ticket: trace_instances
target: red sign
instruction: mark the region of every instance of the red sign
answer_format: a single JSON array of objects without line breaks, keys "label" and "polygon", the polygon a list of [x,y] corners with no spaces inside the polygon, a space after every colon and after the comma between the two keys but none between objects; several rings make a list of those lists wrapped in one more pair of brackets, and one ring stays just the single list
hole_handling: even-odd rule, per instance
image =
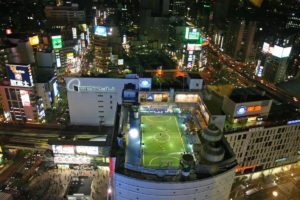
[{"label": "red sign", "polygon": [[262,106],[250,106],[248,107],[247,108],[247,112],[249,112],[260,111],[262,108]]}]

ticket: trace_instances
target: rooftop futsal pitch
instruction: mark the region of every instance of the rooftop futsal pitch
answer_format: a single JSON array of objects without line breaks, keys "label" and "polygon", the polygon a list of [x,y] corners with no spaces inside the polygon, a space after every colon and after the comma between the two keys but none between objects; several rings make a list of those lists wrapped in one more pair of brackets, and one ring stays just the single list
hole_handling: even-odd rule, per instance
[{"label": "rooftop futsal pitch", "polygon": [[142,146],[142,162],[144,167],[155,168],[178,168],[180,163],[181,155],[185,150],[185,147],[183,139],[181,135],[179,124],[176,116],[160,115],[145,115],[141,116]]}]

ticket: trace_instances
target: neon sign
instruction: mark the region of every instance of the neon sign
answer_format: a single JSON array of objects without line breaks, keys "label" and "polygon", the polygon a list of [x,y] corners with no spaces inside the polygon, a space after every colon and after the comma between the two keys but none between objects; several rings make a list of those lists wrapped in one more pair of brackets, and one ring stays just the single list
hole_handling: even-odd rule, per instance
[{"label": "neon sign", "polygon": [[260,111],[262,110],[262,106],[258,105],[254,106],[247,106],[249,107],[245,106],[240,106],[238,107],[236,112],[238,115],[242,115],[246,113],[247,112],[255,112]]},{"label": "neon sign", "polygon": [[239,108],[238,106],[237,113],[239,115],[241,115],[246,113],[247,111],[247,107],[245,106],[240,106]]}]

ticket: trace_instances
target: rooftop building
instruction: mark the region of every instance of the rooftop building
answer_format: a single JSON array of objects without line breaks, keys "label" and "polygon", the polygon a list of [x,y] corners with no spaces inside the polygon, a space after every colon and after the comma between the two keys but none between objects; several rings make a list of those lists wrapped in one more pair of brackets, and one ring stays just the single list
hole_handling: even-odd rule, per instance
[{"label": "rooftop building", "polygon": [[113,194],[115,199],[130,199],[134,198],[145,199],[228,199],[229,193],[233,179],[235,163],[235,157],[222,133],[215,125],[211,125],[201,131],[196,132],[192,127],[199,123],[194,113],[194,103],[189,102],[184,105],[180,103],[169,103],[165,102],[160,104],[142,103],[138,106],[129,107],[127,106],[122,107],[119,114],[120,118],[119,123],[115,125],[119,128],[116,140],[117,145],[113,151],[116,158],[114,177]]}]

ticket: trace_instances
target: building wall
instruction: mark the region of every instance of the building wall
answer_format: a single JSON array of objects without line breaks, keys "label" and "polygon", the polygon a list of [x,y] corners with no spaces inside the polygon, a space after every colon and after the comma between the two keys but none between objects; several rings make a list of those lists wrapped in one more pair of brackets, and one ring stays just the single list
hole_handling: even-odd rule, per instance
[{"label": "building wall", "polygon": [[49,92],[51,92],[50,89],[50,87],[48,83],[36,83],[35,85],[37,96],[41,97],[44,105],[46,109],[47,108],[51,108],[51,100],[49,96]]},{"label": "building wall", "polygon": [[285,80],[287,67],[287,59],[285,58],[276,58],[275,56],[271,56],[271,54],[267,59],[265,65],[265,70],[264,75],[267,80],[273,83],[279,83]]},{"label": "building wall", "polygon": [[[90,125],[97,126],[101,124],[106,125],[113,125],[114,123],[117,104],[122,104],[122,93],[125,84],[130,83],[135,84],[138,88],[138,79],[125,79],[103,78],[73,78],[69,77],[65,78],[67,87],[67,92],[71,124],[80,125]],[[82,92],[74,91],[74,86],[86,86],[98,88],[108,87],[110,88],[114,87],[114,91],[102,91],[104,92],[96,91]]]},{"label": "building wall", "polygon": [[[268,115],[269,112],[272,104],[272,100],[266,100],[256,101],[241,103],[236,103],[229,99],[230,98],[225,97],[223,102],[222,109],[226,114],[232,116],[232,117],[236,117],[256,115],[264,116]],[[247,112],[246,113],[241,115],[237,114],[237,111],[240,106],[247,106],[245,107],[254,106],[261,106],[261,110],[257,111]]]},{"label": "building wall", "polygon": [[116,200],[136,199],[149,200],[163,200],[167,199],[178,200],[206,200],[228,200],[234,176],[234,169],[226,172],[209,178],[195,181],[179,182],[153,182],[155,181],[137,179],[129,177],[116,173],[114,177],[114,194]]},{"label": "building wall", "polygon": [[203,79],[196,79],[188,78],[188,81],[189,89],[195,89],[199,90],[203,88]]},{"label": "building wall", "polygon": [[[10,114],[11,118],[10,119],[6,118],[9,121],[20,121],[25,122],[23,121],[36,122],[38,119],[36,109],[35,96],[33,92],[32,88],[11,87],[12,86],[0,86],[0,89],[1,101],[4,113]],[[22,90],[28,93],[29,97],[29,101],[27,101],[28,105],[23,105],[23,102],[20,94],[20,90]]]},{"label": "building wall", "polygon": [[237,161],[241,168],[251,167],[250,172],[255,169],[258,170],[266,169],[288,164],[288,163],[292,163],[297,161],[299,156],[298,152],[300,148],[300,124],[296,124],[292,125],[287,125],[268,128],[255,128],[245,132],[238,132],[225,135],[233,150],[236,155]]}]

